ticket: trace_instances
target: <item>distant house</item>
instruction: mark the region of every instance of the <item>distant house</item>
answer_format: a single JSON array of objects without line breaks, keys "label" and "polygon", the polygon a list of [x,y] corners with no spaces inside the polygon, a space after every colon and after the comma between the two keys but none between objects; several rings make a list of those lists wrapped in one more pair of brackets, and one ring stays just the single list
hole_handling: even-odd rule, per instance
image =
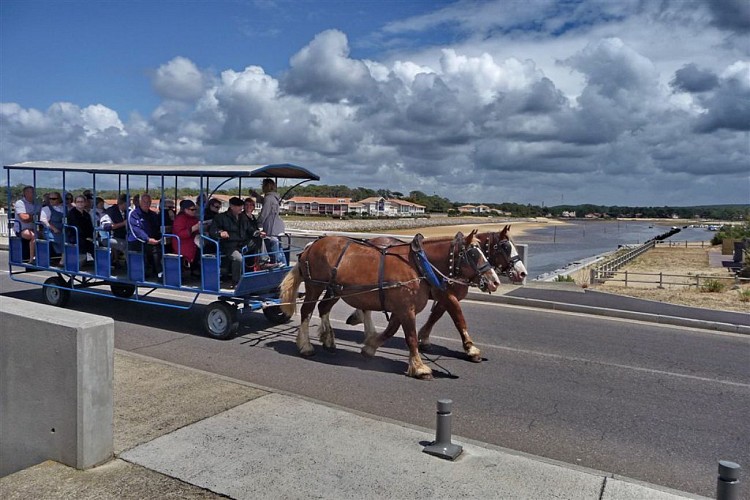
[{"label": "distant house", "polygon": [[361,213],[363,209],[362,203],[352,202],[351,198],[315,197],[296,196],[283,202],[281,206],[282,210],[291,213],[302,215],[320,215],[341,216],[350,213]]},{"label": "distant house", "polygon": [[561,217],[568,218],[575,218],[576,216],[576,211],[563,211],[561,215]]},{"label": "distant house", "polygon": [[369,197],[358,202],[363,205],[363,213],[376,216],[390,216],[392,217],[416,215],[425,213],[425,206],[403,200],[395,199],[387,199],[383,197]]},{"label": "distant house", "polygon": [[485,205],[473,205],[469,204],[457,208],[460,213],[489,213],[492,209]]}]

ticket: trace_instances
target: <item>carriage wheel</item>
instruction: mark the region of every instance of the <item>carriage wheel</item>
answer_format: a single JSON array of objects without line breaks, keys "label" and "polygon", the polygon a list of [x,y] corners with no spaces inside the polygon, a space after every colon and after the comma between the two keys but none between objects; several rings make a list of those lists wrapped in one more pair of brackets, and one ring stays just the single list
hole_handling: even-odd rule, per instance
[{"label": "carriage wheel", "polygon": [[110,285],[111,293],[115,296],[121,298],[129,298],[134,295],[136,288],[134,285],[124,284],[118,284],[112,283]]},{"label": "carriage wheel", "polygon": [[230,338],[237,332],[239,325],[236,307],[226,302],[221,301],[217,301],[207,305],[204,317],[204,328],[206,332],[210,337],[221,340],[225,340]]},{"label": "carriage wheel", "polygon": [[44,300],[47,304],[60,307],[64,307],[69,302],[71,293],[69,290],[65,289],[68,285],[65,280],[60,277],[50,277],[44,282],[43,293]]},{"label": "carriage wheel", "polygon": [[266,306],[268,307],[263,308],[263,313],[268,320],[273,324],[278,325],[288,323],[291,319],[291,317],[282,311],[281,307],[278,305]]}]

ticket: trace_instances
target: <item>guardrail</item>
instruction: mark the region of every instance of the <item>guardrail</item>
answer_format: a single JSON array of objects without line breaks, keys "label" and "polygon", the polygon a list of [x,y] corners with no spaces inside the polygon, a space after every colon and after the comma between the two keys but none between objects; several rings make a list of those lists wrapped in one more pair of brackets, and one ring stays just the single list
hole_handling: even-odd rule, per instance
[{"label": "guardrail", "polygon": [[623,283],[626,287],[633,284],[647,284],[656,285],[657,288],[665,288],[668,286],[694,286],[699,289],[703,286],[707,285],[711,282],[727,282],[738,285],[745,283],[750,283],[750,278],[741,278],[735,275],[687,275],[669,274],[661,272],[657,273],[640,272],[626,271],[610,271],[605,279],[599,278],[601,283],[602,281]]},{"label": "guardrail", "polygon": [[680,241],[662,240],[656,242],[657,247],[674,247],[697,248],[709,248],[713,246],[710,241]]},{"label": "guardrail", "polygon": [[656,240],[651,240],[641,245],[604,262],[591,269],[591,283],[602,282],[610,278],[622,267],[647,251],[655,247]]}]

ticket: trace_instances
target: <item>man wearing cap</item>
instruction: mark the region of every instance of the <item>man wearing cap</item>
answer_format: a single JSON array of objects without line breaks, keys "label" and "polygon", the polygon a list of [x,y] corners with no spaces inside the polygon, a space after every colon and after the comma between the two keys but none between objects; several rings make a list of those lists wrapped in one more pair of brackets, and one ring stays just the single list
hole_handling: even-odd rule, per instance
[{"label": "man wearing cap", "polygon": [[221,253],[225,259],[231,260],[231,282],[228,288],[234,288],[239,281],[242,273],[242,264],[243,260],[242,249],[249,240],[248,227],[245,217],[240,217],[244,205],[241,199],[237,197],[232,197],[229,201],[229,206],[228,210],[219,214],[214,217],[209,230],[209,235],[213,238],[219,240]]},{"label": "man wearing cap", "polygon": [[103,230],[107,231],[111,248],[113,252],[112,256],[116,267],[119,267],[119,262],[120,258],[126,251],[127,240],[126,219],[127,194],[123,193],[117,198],[117,203],[106,209],[100,220],[100,224]]}]

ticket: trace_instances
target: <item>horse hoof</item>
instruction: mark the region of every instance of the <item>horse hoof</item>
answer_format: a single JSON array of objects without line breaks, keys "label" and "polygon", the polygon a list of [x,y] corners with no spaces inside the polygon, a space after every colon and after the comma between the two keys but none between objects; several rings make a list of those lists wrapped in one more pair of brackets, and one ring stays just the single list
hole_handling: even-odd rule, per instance
[{"label": "horse hoof", "polygon": [[315,353],[314,348],[309,348],[311,349],[300,349],[300,355],[304,357],[312,357]]},{"label": "horse hoof", "polygon": [[323,347],[325,351],[330,353],[334,353],[338,350],[337,349],[335,345],[331,346],[326,346],[324,345]]},{"label": "horse hoof", "polygon": [[432,344],[419,344],[418,348],[420,352],[430,352],[432,346],[430,345]]},{"label": "horse hoof", "polygon": [[469,356],[469,361],[475,363],[480,363],[482,362],[482,358],[481,355],[476,355],[472,356]]},{"label": "horse hoof", "polygon": [[370,359],[374,357],[375,353],[375,349],[370,348],[369,349],[367,345],[361,349],[361,355],[368,359]]}]

